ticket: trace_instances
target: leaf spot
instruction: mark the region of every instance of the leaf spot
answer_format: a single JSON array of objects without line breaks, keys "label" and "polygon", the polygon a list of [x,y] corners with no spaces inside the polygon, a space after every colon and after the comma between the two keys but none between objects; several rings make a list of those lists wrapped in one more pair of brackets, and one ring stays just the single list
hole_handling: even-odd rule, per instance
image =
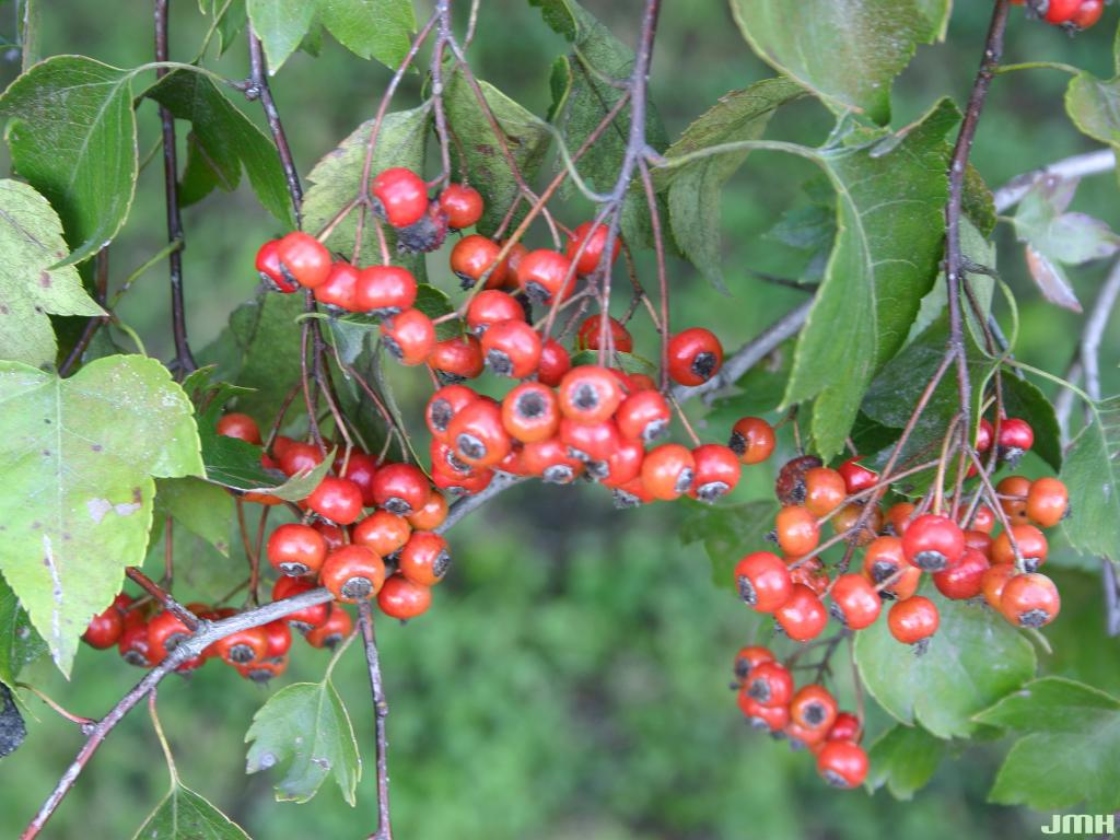
[{"label": "leaf spot", "polygon": [[312,763],[321,768],[325,771],[329,771],[331,768],[331,761],[327,758],[317,758],[313,757],[311,760]]},{"label": "leaf spot", "polygon": [[112,504],[105,499],[98,498],[87,502],[87,509],[95,524],[100,524],[106,514],[113,508]]},{"label": "leaf spot", "polygon": [[103,449],[102,445],[98,444],[92,444],[90,448],[92,452],[101,452]]},{"label": "leaf spot", "polygon": [[40,273],[39,281],[41,288],[49,288],[52,284],[52,279],[49,273],[45,270]]},{"label": "leaf spot", "polygon": [[257,763],[259,769],[267,769],[273,767],[277,763],[277,759],[275,755],[271,753],[265,753],[259,757]]}]

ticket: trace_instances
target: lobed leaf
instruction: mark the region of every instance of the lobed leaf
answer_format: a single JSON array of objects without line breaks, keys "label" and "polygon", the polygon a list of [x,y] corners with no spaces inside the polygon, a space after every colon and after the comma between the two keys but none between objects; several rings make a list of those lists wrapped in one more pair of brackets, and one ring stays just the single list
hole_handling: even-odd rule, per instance
[{"label": "lobed leaf", "polygon": [[27,184],[4,178],[0,183],[0,359],[23,362],[35,366],[54,365],[57,353],[57,342],[48,314],[96,316],[106,314],[85,292],[76,267],[69,265],[51,269],[54,265],[65,259],[68,250],[62,234],[62,224],[46,199]]},{"label": "lobed leaf", "polygon": [[940,613],[940,625],[925,653],[917,656],[891,636],[885,618],[855,635],[854,658],[866,688],[887,712],[908,727],[919,723],[933,735],[941,739],[970,737],[977,728],[973,716],[1018,688],[1033,676],[1036,664],[1035,650],[1022,634],[991,610],[979,605],[935,599]]},{"label": "lobed leaf", "polygon": [[947,752],[947,744],[919,726],[909,726],[895,725],[880,736],[869,749],[870,768],[867,785],[873,790],[886,786],[891,795],[900,800],[911,800],[915,792],[924,787],[929,781]]},{"label": "lobed leaf", "polygon": [[28,616],[14,593],[4,580],[0,577],[0,683],[11,686],[18,678],[22,669],[48,653],[46,644],[32,625]]},{"label": "lobed leaf", "polygon": [[324,26],[342,45],[362,58],[374,58],[393,70],[398,68],[408,53],[417,26],[412,0],[318,0],[318,15]]},{"label": "lobed leaf", "polygon": [[269,75],[275,74],[309,34],[316,15],[316,3],[305,0],[247,0],[248,17],[267,57]]},{"label": "lobed leaf", "polygon": [[121,70],[81,56],[57,56],[37,64],[11,84],[0,98],[0,116],[8,117],[6,136],[15,170],[43,195],[60,215],[72,251],[66,263],[78,263],[92,256],[116,235],[130,212],[138,170],[135,117],[132,104],[131,71]]},{"label": "lobed leaf", "polygon": [[1021,733],[1000,769],[988,799],[1003,804],[1025,804],[1037,810],[1052,810],[1069,807],[1082,803],[1093,812],[1111,812],[1120,809],[1120,764],[1115,760],[1120,744],[1120,699],[1078,682],[1058,677],[1046,677],[1031,682],[975,717],[975,721]]},{"label": "lobed leaf", "polygon": [[57,666],[68,675],[78,640],[93,615],[106,607],[119,590],[124,568],[142,561],[152,517],[153,478],[202,474],[198,435],[189,400],[162,364],[149,358],[119,355],[93,361],[65,380],[19,363],[0,363],[0,470],[9,490],[0,498],[1,572],[47,643]]},{"label": "lobed leaf", "polygon": [[276,693],[254,716],[245,741],[251,743],[247,761],[247,772],[254,773],[275,767],[284,775],[276,787],[277,800],[306,802],[314,796],[328,776],[333,776],[347,802],[353,807],[361,768],[357,745],[347,712],[330,679],[320,683],[301,683],[289,686]]}]

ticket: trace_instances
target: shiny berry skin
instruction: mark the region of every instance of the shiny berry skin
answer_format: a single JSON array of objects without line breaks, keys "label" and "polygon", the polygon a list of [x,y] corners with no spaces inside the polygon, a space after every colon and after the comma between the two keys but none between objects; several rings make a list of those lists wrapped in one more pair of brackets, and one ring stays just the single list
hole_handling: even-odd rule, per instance
[{"label": "shiny berry skin", "polygon": [[502,413],[499,405],[489,400],[479,399],[467,406],[455,416],[448,428],[448,437],[456,455],[471,468],[483,468],[494,467],[508,455],[513,442],[502,423]]},{"label": "shiny berry skin", "polygon": [[1067,25],[1075,30],[1082,30],[1093,26],[1099,21],[1103,14],[1106,0],[1082,0],[1080,7],[1067,21]]},{"label": "shiny berry skin", "polygon": [[865,546],[875,539],[882,527],[883,521],[883,516],[879,507],[875,504],[869,511],[866,505],[859,502],[852,502],[845,505],[833,514],[830,523],[835,533],[844,536],[845,541],[858,546]]},{"label": "shiny berry skin", "polygon": [[259,626],[237,631],[219,640],[214,643],[214,651],[224,661],[232,665],[245,664],[262,660],[266,658],[268,643],[267,634],[263,627]]},{"label": "shiny berry skin", "polygon": [[830,613],[851,630],[861,630],[874,623],[882,611],[882,601],[873,583],[864,576],[856,573],[847,573],[839,576],[832,585],[830,592],[831,602]]},{"label": "shiny berry skin", "polygon": [[362,545],[352,544],[329,553],[319,573],[319,583],[328,589],[336,599],[345,603],[355,603],[365,600],[370,600],[377,595],[385,580],[386,572],[384,561],[370,549]]},{"label": "shiny berry skin", "polygon": [[[309,606],[288,614],[283,619],[303,632],[320,625],[326,621],[329,613],[329,601]],[[273,586],[271,596],[273,601],[278,601],[308,592],[316,588],[315,582],[308,578],[283,576],[277,579]]]},{"label": "shiny berry skin", "polygon": [[435,487],[453,497],[457,497],[473,495],[481,492],[487,488],[493,479],[494,471],[490,469],[478,469],[466,474],[453,473],[442,469],[433,469],[432,482]]},{"label": "shiny berry skin", "polygon": [[1027,517],[1042,528],[1051,528],[1060,523],[1067,515],[1069,511],[1068,489],[1061,480],[1051,477],[1043,477],[1033,481],[1027,494],[1025,512]]},{"label": "shiny berry skin", "polygon": [[676,383],[686,386],[695,386],[700,385],[712,378],[721,368],[723,360],[723,348],[716,336],[706,328],[694,327],[678,333],[670,338],[668,344],[668,375]]},{"label": "shiny berry skin", "polygon": [[556,339],[548,338],[542,344],[541,355],[538,365],[537,375],[538,381],[542,384],[552,387],[558,386],[564,377],[572,368],[570,354]]},{"label": "shiny berry skin", "polygon": [[903,551],[901,538],[895,536],[888,535],[878,537],[869,544],[865,551],[863,565],[864,572],[872,582],[878,585],[889,579],[898,575],[900,571],[909,566]]},{"label": "shiny berry skin", "polygon": [[1034,572],[1044,563],[1048,555],[1048,542],[1044,534],[1035,526],[1027,524],[1011,525],[1011,533],[1003,532],[993,539],[990,555],[992,564],[1015,563],[1017,558],[1011,542],[1013,536],[1022,561],[1022,568],[1028,572]]},{"label": "shiny berry skin", "polygon": [[538,382],[523,382],[510,391],[502,400],[501,416],[503,426],[512,437],[524,443],[530,443],[547,439],[556,434],[560,423],[560,413],[558,401],[555,393],[552,389]]},{"label": "shiny berry skin", "polygon": [[353,311],[365,313],[378,317],[387,317],[392,316],[412,307],[416,299],[418,289],[417,282],[412,272],[405,268],[391,265],[373,265],[361,269],[356,280],[353,299]]},{"label": "shiny berry skin", "polygon": [[887,530],[889,534],[900,537],[904,534],[910,523],[916,507],[912,502],[897,502],[887,509],[885,516]]},{"label": "shiny berry skin", "polygon": [[430,461],[432,469],[457,475],[466,475],[472,472],[473,468],[460,458],[456,450],[452,444],[433,439],[430,448]]},{"label": "shiny berry skin", "polygon": [[733,671],[736,679],[741,685],[756,667],[762,663],[776,661],[773,653],[766,647],[754,645],[741,648],[736,655],[733,667]]},{"label": "shiny berry skin", "polygon": [[835,697],[824,687],[814,682],[797,689],[790,701],[791,722],[810,732],[818,734],[822,740],[835,723],[839,710]]},{"label": "shiny berry skin", "polygon": [[588,476],[600,479],[603,465],[619,445],[621,436],[614,421],[610,419],[596,423],[578,423],[564,416],[560,423],[558,434],[561,443],[565,445],[572,456],[586,463]]},{"label": "shiny berry skin", "polygon": [[356,291],[359,273],[358,269],[348,263],[339,261],[333,264],[326,280],[312,291],[316,301],[334,312],[347,312],[356,311],[355,302]]},{"label": "shiny berry skin", "polygon": [[292,636],[290,625],[285,620],[276,620],[263,625],[266,637],[266,651],[265,658],[270,659],[285,656],[291,648]]},{"label": "shiny berry skin", "polygon": [[742,417],[733,426],[728,445],[744,465],[761,463],[770,457],[776,445],[776,440],[773,428],[766,420],[756,417]]},{"label": "shiny berry skin", "polygon": [[805,483],[805,476],[808,470],[822,466],[821,460],[814,455],[804,455],[792,459],[782,466],[775,481],[775,494],[779,502],[785,506],[800,504],[805,501],[807,490]]},{"label": "shiny berry skin", "polygon": [[570,454],[568,448],[555,436],[542,441],[525,444],[522,453],[522,467],[526,476],[541,478],[545,483],[560,484],[568,484],[584,473],[585,464]]},{"label": "shiny berry skin", "polygon": [[938,630],[940,618],[936,605],[929,599],[919,595],[915,595],[907,599],[897,602],[889,609],[887,618],[889,631],[894,638],[905,644],[917,644],[930,638]]},{"label": "shiny berry skin", "polygon": [[789,600],[774,612],[775,619],[783,631],[794,641],[806,642],[816,638],[826,627],[829,613],[817,593],[804,584],[795,584]]},{"label": "shiny berry skin", "polygon": [[[609,228],[605,225],[595,225],[591,222],[584,222],[572,230],[566,252],[567,258],[575,263],[577,273],[584,276],[593,274],[599,266],[609,234]],[[611,257],[607,267],[617,259],[621,246],[621,241],[616,235],[614,239]]]},{"label": "shiny berry skin", "polygon": [[1002,479],[996,486],[1000,507],[1008,518],[1013,524],[1025,522],[1027,518],[1026,507],[1026,502],[1032,483],[1030,479],[1019,475],[1011,475]]},{"label": "shiny berry skin", "polygon": [[975,449],[981,454],[987,452],[990,448],[994,438],[994,428],[990,421],[985,418],[981,418],[978,426],[975,445]]},{"label": "shiny berry skin", "polygon": [[817,772],[830,786],[841,789],[855,788],[864,782],[869,768],[868,756],[861,746],[851,741],[843,740],[829,740],[817,754]]},{"label": "shiny berry skin", "polygon": [[[577,350],[599,350],[602,343],[602,332],[603,319],[601,315],[592,315],[584,320],[577,331],[576,346]],[[614,351],[624,353],[631,353],[633,349],[633,338],[628,329],[620,322],[612,317],[608,317],[607,321],[611,344]]]},{"label": "shiny berry skin", "polygon": [[501,251],[501,246],[493,240],[478,234],[472,234],[459,240],[452,249],[450,257],[450,270],[460,279],[463,290],[473,288],[486,275],[485,289],[501,289],[506,283],[506,268],[497,259]]},{"label": "shiny berry skin", "polygon": [[641,469],[645,456],[645,449],[640,441],[620,437],[616,446],[604,462],[594,465],[594,471],[599,482],[608,488],[617,489],[636,479],[640,479]]},{"label": "shiny berry skin", "polygon": [[820,528],[815,517],[805,508],[795,505],[782,507],[775,519],[775,534],[777,541],[783,552],[792,557],[799,557],[815,550],[820,541]]},{"label": "shiny berry skin", "polygon": [[1042,15],[1044,21],[1053,25],[1057,25],[1071,21],[1078,13],[1082,5],[1082,0],[1049,0],[1045,11]]},{"label": "shiny berry skin", "polygon": [[1044,575],[1036,573],[1028,573],[1011,577],[1004,585],[1000,599],[999,610],[1004,617],[1015,626],[1037,628],[1047,625],[1056,618],[1060,610],[1060,598],[1057,588],[1051,579]]},{"label": "shiny berry skin", "polygon": [[750,725],[753,729],[775,733],[782,731],[789,723],[789,710],[787,706],[765,706],[759,703],[745,691],[739,691],[737,697],[738,706]]},{"label": "shiny berry skin", "polygon": [[429,202],[426,185],[421,178],[409,169],[402,167],[393,167],[378,174],[371,183],[371,190],[374,200],[374,209],[377,215],[396,228],[406,227],[419,221],[428,211]]},{"label": "shiny berry skin", "polygon": [[287,234],[278,241],[276,248],[276,255],[281,270],[286,277],[304,287],[313,289],[326,281],[330,273],[333,261],[330,253],[324,245],[312,236],[301,231],[294,231]]},{"label": "shiny berry skin", "polygon": [[862,739],[863,729],[862,723],[856,715],[850,712],[839,712],[826,737],[829,741],[840,740],[845,740],[857,743]]},{"label": "shiny berry skin", "polygon": [[902,548],[908,562],[926,572],[937,572],[955,566],[960,560],[965,548],[963,532],[955,522],[947,517],[935,514],[925,514],[913,520],[902,537]]},{"label": "shiny berry skin", "polygon": [[92,618],[81,638],[87,644],[96,649],[107,649],[117,644],[125,627],[124,615],[115,602],[102,612]]},{"label": "shiny berry skin", "polygon": [[170,611],[162,611],[151,618],[148,623],[148,662],[153,666],[160,664],[169,654],[193,633],[183,620]]},{"label": "shiny berry skin", "polygon": [[117,641],[118,650],[122,658],[131,665],[139,667],[151,667],[147,619],[145,618],[132,623],[126,623]]},{"label": "shiny berry skin", "polygon": [[255,261],[255,267],[263,282],[275,291],[287,294],[299,290],[299,285],[281,269],[278,246],[280,240],[274,239],[266,242],[259,248]]},{"label": "shiny berry skin", "polygon": [[990,534],[994,527],[996,522],[996,517],[992,508],[987,505],[980,505],[974,513],[969,530],[976,531],[986,534]]},{"label": "shiny berry skin", "polygon": [[266,555],[272,567],[284,575],[299,576],[316,574],[321,566],[328,550],[326,539],[319,531],[309,525],[297,523],[285,523],[275,529],[267,542]]},{"label": "shiny berry skin", "polygon": [[417,584],[400,574],[393,574],[387,578],[378,595],[378,605],[384,614],[405,621],[416,617],[427,611],[431,603],[431,588]]},{"label": "shiny berry skin", "polygon": [[933,574],[932,579],[939,592],[947,598],[955,600],[963,600],[981,595],[984,575],[991,564],[984,554],[974,548],[966,548],[961,560],[956,566]]},{"label": "shiny berry skin", "polygon": [[536,372],[541,355],[542,345],[539,333],[523,320],[508,320],[492,324],[481,337],[481,350],[486,366],[493,372],[499,375],[520,379],[526,378]]},{"label": "shiny berry skin", "polygon": [[878,474],[858,463],[860,455],[846,461],[838,467],[837,471],[844,480],[849,495],[858,493],[876,486],[881,481]]},{"label": "shiny berry skin", "polygon": [[1003,590],[1009,580],[1020,573],[1012,563],[992,564],[983,574],[981,584],[981,593],[988,604],[996,610],[1000,609]]},{"label": "shiny berry skin", "polygon": [[361,516],[363,505],[363,496],[361,488],[352,480],[327,475],[306,499],[309,510],[336,524],[349,526]]},{"label": "shiny berry skin", "polygon": [[794,680],[789,670],[779,662],[771,661],[758,664],[748,676],[744,686],[746,693],[762,706],[788,706],[794,691]]},{"label": "shiny berry skin", "polygon": [[381,557],[387,557],[402,548],[408,541],[412,534],[412,525],[403,517],[385,510],[378,510],[354,525],[351,535],[352,543],[366,547]]},{"label": "shiny berry skin", "polygon": [[702,502],[711,504],[735,489],[741,477],[741,465],[735,453],[728,447],[721,444],[709,443],[693,448],[693,454],[695,465],[692,485],[689,492]]},{"label": "shiny berry skin", "polygon": [[570,370],[563,378],[558,388],[559,407],[563,415],[577,422],[588,423],[600,423],[612,417],[622,402],[623,392],[618,380],[610,369],[595,365],[581,365]]},{"label": "shiny berry skin", "polygon": [[440,194],[438,198],[439,207],[446,216],[449,227],[455,230],[467,228],[476,224],[482,216],[484,209],[484,203],[481,195],[476,189],[464,184],[457,184],[451,183]]},{"label": "shiny berry skin", "polygon": [[307,631],[304,636],[308,643],[315,648],[325,648],[333,650],[349,635],[352,630],[353,622],[348,612],[339,605],[331,603],[327,620],[318,626]]},{"label": "shiny berry skin", "polygon": [[428,359],[428,364],[432,370],[436,372],[439,379],[444,382],[453,382],[477,378],[484,370],[484,360],[480,342],[474,335],[468,334],[438,341]]},{"label": "shiny berry skin", "polygon": [[[789,566],[790,577],[794,584],[801,584],[806,586],[818,595],[823,597],[827,592],[830,581],[830,577],[825,570],[822,561],[817,557],[811,557],[799,560]],[[786,563],[791,559],[786,557]]]},{"label": "shiny berry skin", "polygon": [[313,444],[300,442],[294,442],[285,448],[279,459],[280,468],[287,476],[291,476],[312,471],[325,459],[321,450]]},{"label": "shiny berry skin", "polygon": [[289,656],[285,655],[280,657],[276,657],[234,665],[235,670],[243,677],[259,685],[265,685],[272,679],[280,676],[286,671],[289,660]]},{"label": "shiny berry skin", "polygon": [[429,430],[435,439],[448,443],[451,441],[446,431],[454,417],[466,406],[479,399],[479,395],[472,388],[459,384],[451,384],[438,389],[428,401],[425,411],[425,419]]},{"label": "shiny berry skin", "polygon": [[452,558],[446,540],[438,534],[426,531],[416,531],[402,549],[398,559],[398,572],[415,583],[430,587],[442,581],[450,567]]},{"label": "shiny berry skin", "polygon": [[786,564],[776,555],[770,552],[761,551],[749,554],[740,559],[734,568],[734,578],[737,591],[744,602],[760,613],[771,613],[786,602],[792,593],[794,585]]},{"label": "shiny berry skin", "polygon": [[639,440],[647,444],[655,442],[668,434],[672,414],[670,407],[664,396],[655,390],[640,390],[629,394],[623,400],[616,411],[615,418],[621,433],[624,437]]},{"label": "shiny berry skin", "polygon": [[381,339],[387,350],[397,361],[407,366],[415,366],[425,363],[436,345],[436,331],[431,319],[423,312],[414,308],[408,308],[382,322],[380,326]]},{"label": "shiny berry skin", "polygon": [[522,259],[517,268],[517,281],[520,288],[532,302],[547,304],[564,301],[573,293],[575,285],[571,262],[565,255],[551,249],[539,249],[528,252]]},{"label": "shiny berry skin", "polygon": [[512,295],[500,290],[487,289],[474,296],[468,305],[464,319],[469,330],[476,335],[481,336],[494,324],[506,321],[526,321],[526,314],[524,308]]},{"label": "shiny berry skin", "polygon": [[849,491],[840,472],[826,467],[812,467],[804,473],[805,491],[804,506],[814,517],[827,517],[844,504]]},{"label": "shiny berry skin", "polygon": [[256,421],[248,415],[243,413],[232,412],[224,415],[217,421],[216,430],[219,435],[242,440],[253,445],[260,446],[262,442],[260,431]]},{"label": "shiny berry skin", "polygon": [[375,505],[372,493],[372,482],[379,466],[377,458],[370,454],[354,449],[347,454],[341,451],[336,457],[334,466],[335,472],[340,478],[348,479],[358,486],[361,493],[363,506],[368,507]]},{"label": "shiny berry skin", "polygon": [[641,480],[646,490],[653,498],[668,501],[674,500],[691,488],[695,471],[695,460],[691,451],[683,445],[676,443],[666,443],[658,446],[648,452],[642,464],[641,473]]},{"label": "shiny berry skin", "polygon": [[420,469],[410,464],[395,463],[383,465],[374,478],[373,493],[377,506],[399,515],[405,516],[423,507],[428,500],[431,492],[427,479]]},{"label": "shiny berry skin", "polygon": [[1003,418],[1000,422],[997,432],[997,444],[1002,459],[1013,465],[1018,462],[1023,453],[1031,449],[1034,441],[1033,429],[1028,422],[1020,418]]},{"label": "shiny berry skin", "polygon": [[407,520],[412,527],[417,530],[434,530],[442,525],[446,519],[449,508],[446,498],[440,493],[432,490],[428,502],[421,508],[407,516]]}]

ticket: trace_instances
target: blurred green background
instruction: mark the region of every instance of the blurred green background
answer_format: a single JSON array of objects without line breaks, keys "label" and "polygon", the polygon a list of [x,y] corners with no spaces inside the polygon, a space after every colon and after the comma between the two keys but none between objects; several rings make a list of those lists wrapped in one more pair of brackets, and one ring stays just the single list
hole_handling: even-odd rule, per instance
[{"label": "blurred green background", "polygon": [[[1006,744],[964,748],[912,802],[897,802],[885,793],[832,793],[816,778],[811,759],[745,728],[727,684],[732,656],[761,631],[729,591],[714,587],[702,548],[678,544],[679,505],[616,513],[601,488],[549,488],[535,485],[512,490],[452,532],[456,564],[429,614],[404,627],[385,621],[378,627],[388,691],[393,817],[398,838],[597,838],[913,838],[1034,836],[1045,817],[983,802]],[[213,664],[188,680],[170,679],[159,691],[159,709],[185,781],[260,838],[360,837],[374,828],[372,725],[364,666],[353,650],[335,675],[362,746],[366,774],[354,810],[329,785],[308,805],[275,804],[268,775],[245,777],[243,736],[256,709],[283,684],[320,678],[326,657],[297,641],[289,673],[264,690]],[[730,302],[712,290],[686,264],[672,264],[677,324],[706,323],[734,347],[804,298],[800,292],[758,282],[747,270],[795,271],[796,259],[762,236],[782,211],[801,202],[798,186],[817,172],[787,157],[756,156],[734,178],[724,196],[724,237]],[[723,94],[772,74],[748,51],[722,2],[665,3],[654,59],[652,90],[672,138]],[[247,191],[215,195],[186,211],[185,269],[191,341],[199,348],[218,335],[231,309],[254,292],[253,256],[262,240],[280,233]],[[130,837],[166,789],[167,778],[148,718],[138,710],[116,729],[51,822],[44,837]],[[328,39],[317,58],[298,53],[272,82],[302,174],[375,109],[388,72],[351,56]],[[973,161],[991,184],[1093,146],[1070,126],[1061,106],[1066,74],[1038,69],[998,78],[976,144]],[[548,65],[565,47],[524,1],[484,0],[472,56],[477,73],[542,115],[548,107]],[[151,60],[151,16],[147,3],[58,1],[43,6],[42,53],[84,53],[117,66]],[[990,4],[959,3],[945,45],[923,48],[895,88],[895,126],[914,120],[945,93],[963,103],[978,59]],[[80,746],[78,733],[32,697],[29,740],[0,766],[0,837],[17,834]],[[1060,373],[1081,320],[1038,300],[1006,228],[1000,232],[1002,270],[1023,301],[1020,358]],[[1074,40],[1013,13],[1007,60],[1063,60],[1108,77],[1114,8],[1103,26]],[[82,651],[69,684],[38,669],[52,697],[78,714],[102,715],[139,676],[113,654]],[[131,220],[113,249],[112,276],[117,285],[164,243],[161,171],[150,165],[142,173]],[[168,356],[166,269],[161,264],[138,279],[118,310],[155,356]],[[812,145],[823,141],[832,125],[823,108],[803,102],[777,115],[772,134]],[[172,57],[190,60],[206,29],[194,2],[181,2],[172,11]],[[1117,662],[1117,642],[1100,637],[1100,595],[1087,576],[1079,582],[1085,634],[1104,662]],[[1106,175],[1084,183],[1074,207],[1117,223],[1114,180]],[[635,42],[639,1],[585,3],[627,43]],[[151,149],[158,135],[155,108],[146,101],[141,106],[141,151]],[[1083,301],[1090,301],[1104,268],[1091,266],[1072,272]],[[213,65],[233,79],[248,74],[241,44]],[[1113,393],[1119,338],[1113,328],[1101,359]],[[18,6],[0,2],[0,34],[11,40]],[[771,481],[770,465],[754,470],[742,498]],[[588,209],[574,203],[557,214],[574,226]],[[5,85],[19,69],[10,49],[0,70]],[[415,105],[415,83],[401,92],[400,108]],[[872,714],[872,737],[887,722]]]}]

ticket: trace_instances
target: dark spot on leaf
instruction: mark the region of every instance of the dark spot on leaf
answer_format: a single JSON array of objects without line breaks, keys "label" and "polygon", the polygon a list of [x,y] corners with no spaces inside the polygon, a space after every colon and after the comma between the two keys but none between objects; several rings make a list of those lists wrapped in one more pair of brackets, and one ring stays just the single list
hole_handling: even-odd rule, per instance
[{"label": "dark spot on leaf", "polygon": [[101,444],[92,444],[90,448],[94,452],[101,452],[103,448]]},{"label": "dark spot on leaf", "polygon": [[141,488],[137,487],[133,487],[132,496],[133,502],[138,504],[142,502],[142,493]]},{"label": "dark spot on leaf", "polygon": [[35,312],[39,314],[44,314],[44,309],[40,306],[36,305],[34,308]]},{"label": "dark spot on leaf", "polygon": [[47,271],[42,271],[39,279],[41,287],[45,288],[49,288],[52,284],[52,279],[50,275]]},{"label": "dark spot on leaf", "polygon": [[26,727],[22,717],[12,698],[11,692],[6,685],[0,683],[0,759],[16,750],[23,742],[26,736]]},{"label": "dark spot on leaf", "polygon": [[32,528],[33,530],[37,530],[41,529],[42,525],[41,522],[36,521],[32,524]]},{"label": "dark spot on leaf", "polygon": [[0,314],[6,315],[11,313],[10,312],[9,308],[5,305],[0,305]]},{"label": "dark spot on leaf", "polygon": [[52,453],[50,449],[44,449],[41,454],[45,457],[50,457]]}]

